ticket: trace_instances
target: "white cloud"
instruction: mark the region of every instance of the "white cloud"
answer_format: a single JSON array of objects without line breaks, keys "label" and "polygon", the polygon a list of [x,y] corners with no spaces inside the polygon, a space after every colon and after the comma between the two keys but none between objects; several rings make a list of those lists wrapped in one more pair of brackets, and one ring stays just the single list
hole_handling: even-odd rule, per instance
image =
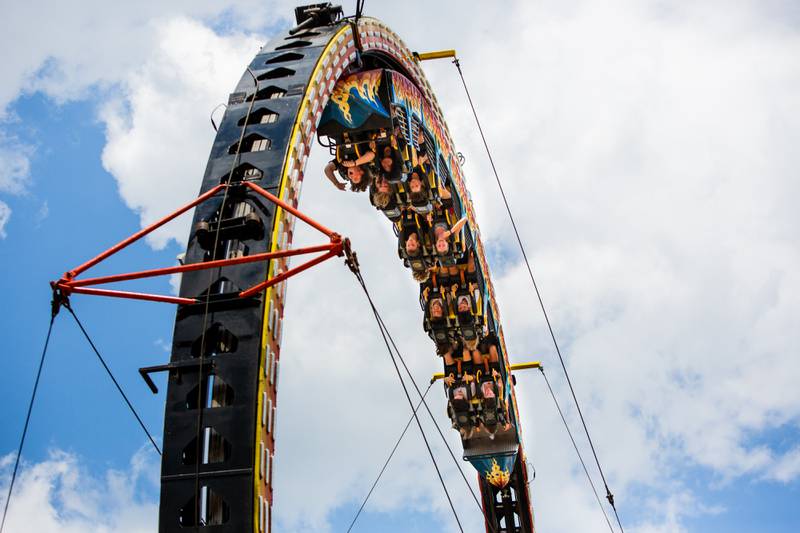
[{"label": "white cloud", "polygon": [[39,224],[46,219],[49,215],[49,205],[46,199],[41,205],[37,213],[35,218],[37,224]]},{"label": "white cloud", "polygon": [[[14,137],[8,136],[0,129],[0,193],[16,195],[24,194],[30,180],[30,167],[29,158],[33,152],[33,147],[22,143]],[[6,237],[5,227],[10,218],[12,211],[7,203],[0,201],[0,240]]]},{"label": "white cloud", "polygon": [[768,478],[785,483],[788,483],[796,479],[800,474],[800,447],[795,447],[780,457],[780,459],[774,463],[767,475]]},{"label": "white cloud", "polygon": [[[800,367],[790,356],[800,345],[790,321],[798,306],[789,296],[797,291],[799,255],[795,209],[782,200],[797,187],[788,170],[799,162],[795,151],[774,149],[800,136],[800,123],[782,114],[797,103],[777,87],[800,87],[800,72],[790,67],[798,50],[798,37],[774,35],[754,24],[757,15],[746,6],[708,22],[690,9],[673,11],[672,18],[640,11],[627,4],[625,10],[587,8],[561,25],[549,25],[547,15],[534,7],[529,19],[542,21],[528,32],[531,53],[527,60],[530,71],[510,71],[509,85],[529,87],[527,110],[506,125],[512,131],[524,131],[525,123],[545,124],[523,140],[531,149],[522,152],[516,142],[495,143],[498,160],[515,162],[504,172],[516,198],[527,198],[527,206],[513,200],[558,331],[562,334],[582,398],[589,403],[590,417],[607,421],[599,439],[610,444],[619,438],[644,445],[630,448],[651,451],[650,457],[631,456],[629,447],[605,451],[623,481],[636,479],[659,463],[653,453],[677,451],[725,476],[763,470],[772,462],[766,450],[746,445],[750,432],[778,427],[800,416],[800,404],[791,392]],[[511,297],[525,282],[526,273],[519,267],[499,282],[508,328],[531,335],[510,337],[518,348],[543,333],[536,314],[527,312],[531,303]],[[507,228],[489,225],[487,236],[507,238]],[[486,214],[493,201],[488,196],[475,198]],[[558,108],[558,120],[547,119]],[[498,54],[499,43],[487,52]]]},{"label": "white cloud", "polygon": [[[105,104],[100,116],[106,126],[107,143],[103,152],[103,166],[117,178],[120,194],[127,205],[139,213],[142,225],[151,223],[195,198],[205,168],[208,150],[215,136],[208,117],[211,110],[226,99],[246,65],[259,48],[263,39],[252,35],[238,34],[221,37],[197,21],[181,18],[159,22],[154,36],[156,51],[123,78],[121,96]],[[187,215],[150,237],[150,243],[159,249],[170,239],[185,243],[191,216]]]},{"label": "white cloud", "polygon": [[[789,483],[798,480],[797,453],[769,448],[771,432],[800,420],[800,401],[794,391],[800,375],[797,327],[800,254],[796,213],[799,118],[798,31],[756,2],[689,4],[622,2],[608,4],[547,2],[483,5],[479,14],[444,3],[423,6],[427,17],[448,22],[432,33],[406,10],[376,11],[417,50],[457,48],[595,440],[624,519],[633,515],[639,532],[685,531],[684,519],[694,513],[723,512],[703,494],[690,494],[681,483],[686,470],[698,469],[722,481],[751,476]],[[108,139],[102,162],[118,181],[121,196],[146,224],[196,194],[212,138],[207,112],[225,98],[260,42],[247,33],[217,34],[180,7],[157,16],[148,3],[141,12],[115,11],[110,25],[64,10],[65,26],[82,35],[63,52],[40,52],[39,63],[12,64],[35,89],[60,99],[79,97],[96,84],[119,87],[114,99],[100,102]],[[275,479],[276,516],[282,530],[324,530],[332,508],[359,502],[408,416],[408,408],[356,283],[341,265],[325,265],[292,281],[283,349]],[[505,268],[495,280],[512,360],[542,358],[561,399],[568,398],[549,340],[519,258],[456,75],[447,63],[425,64],[466,163],[468,180],[489,249],[505,251]],[[421,382],[440,364],[421,330],[414,284],[396,260],[392,232],[361,196],[340,194],[320,181],[319,152],[309,165],[303,208],[334,229],[352,237],[371,289]],[[539,528],[548,531],[602,531],[604,523],[537,374],[520,374],[518,391],[527,448],[539,474],[532,486]],[[369,508],[431,511],[449,528],[452,520],[415,430],[407,439]],[[479,520],[452,467],[442,460],[462,512]],[[186,238],[185,224],[158,235],[153,246]],[[4,84],[0,107],[15,99],[24,82]],[[438,388],[430,394],[432,408],[444,425],[444,401]],[[310,231],[298,231],[299,244],[319,241]],[[647,507],[667,510],[649,517],[636,511]],[[88,41],[109,43],[109,47],[87,47]],[[128,39],[137,45],[111,47]],[[119,48],[120,59],[105,53]]]},{"label": "white cloud", "polygon": [[664,500],[656,499],[645,502],[646,509],[650,516],[661,520],[647,520],[635,529],[635,533],[680,533],[688,531],[683,523],[683,519],[688,516],[695,517],[713,515],[717,515],[725,511],[724,507],[703,505],[691,492],[684,490],[671,495]]},{"label": "white cloud", "polygon": [[27,183],[30,178],[30,167],[29,158],[33,150],[32,147],[25,145],[14,138],[6,136],[0,130],[0,192],[12,194],[20,194],[25,190]]},{"label": "white cloud", "polygon": [[[156,530],[157,504],[141,496],[144,492],[152,495],[158,484],[158,460],[146,447],[132,457],[126,471],[109,469],[101,476],[91,474],[81,459],[73,454],[58,450],[51,451],[45,460],[32,464],[22,463],[9,507],[5,530],[11,533],[84,533],[88,531],[100,533],[148,533]],[[2,495],[4,504],[14,456],[10,454],[0,460],[2,471]]]},{"label": "white cloud", "polygon": [[7,31],[0,35],[0,46],[6,50],[16,50],[4,61],[3,82],[0,86],[0,119],[7,112],[8,106],[22,94],[40,92],[61,102],[88,97],[92,88],[108,88],[126,79],[129,73],[139,67],[143,60],[158,52],[159,42],[154,39],[160,23],[179,17],[190,17],[210,24],[223,22],[244,31],[252,31],[289,15],[291,11],[284,2],[258,2],[254,0],[241,0],[231,5],[222,6],[212,0],[178,0],[167,5],[153,0],[147,0],[134,4],[111,4],[97,0],[87,0],[68,6],[58,2],[44,0],[17,4],[5,14]]},{"label": "white cloud", "polygon": [[[800,374],[796,317],[800,259],[795,208],[797,153],[792,147],[800,137],[796,97],[800,76],[794,62],[800,42],[795,31],[773,32],[775,21],[754,2],[716,8],[711,19],[706,8],[632,3],[599,6],[584,2],[565,5],[520,3],[502,8],[513,17],[487,9],[473,20],[458,12],[434,35],[423,35],[398,13],[386,17],[414,49],[457,48],[492,146],[609,480],[625,518],[647,531],[680,531],[690,511],[673,500],[688,470],[722,480],[781,471],[788,481],[798,479],[792,456],[770,448],[770,432],[799,420],[800,402],[793,390]],[[339,406],[309,406],[302,394],[323,389],[326,398],[342,390],[405,405],[389,373],[375,389],[373,372],[390,372],[380,345],[363,346],[325,322],[333,319],[327,309],[314,312],[316,301],[333,301],[348,333],[373,334],[347,296],[322,287],[347,283],[327,271],[292,281],[284,364],[298,369],[285,371],[281,394],[282,421],[302,416],[305,424],[327,434],[363,437],[363,428],[382,427],[387,405],[358,406],[364,421],[341,419]],[[592,531],[604,525],[537,375],[520,375],[519,395],[527,446],[539,472],[534,499],[540,528],[555,531]],[[513,251],[514,243],[457,77],[448,64],[426,64],[460,150],[466,152],[468,179],[489,246]],[[496,278],[507,338],[514,361],[542,358],[564,404],[569,398],[524,268],[517,262]],[[412,354],[428,353],[412,295],[396,266],[375,258],[366,268],[383,286],[385,307]],[[362,228],[369,223],[346,197],[334,204],[315,196],[309,184],[302,204],[352,238],[364,257],[392,257],[391,237]],[[279,516],[308,517],[289,503],[293,486],[302,487],[327,465],[324,456],[307,464],[310,449],[288,450],[279,442],[277,465],[278,485]],[[349,458],[320,505],[331,508],[351,494],[346,479],[360,484],[362,462],[381,464],[368,450],[366,459]],[[332,370],[296,360],[320,355],[364,370],[369,380],[337,372],[330,389],[313,377]],[[673,503],[670,514],[648,518],[636,512],[643,487],[656,493],[658,505]],[[695,510],[718,510],[712,496],[694,494]],[[441,499],[435,484],[423,488],[432,502]],[[323,328],[318,342],[308,338],[308,327]],[[416,463],[426,474],[424,450],[416,450]],[[294,443],[303,428],[297,423],[292,437],[282,437]],[[398,412],[390,426],[401,426],[404,417]],[[503,27],[503,39],[496,39],[495,27]],[[437,364],[420,356],[419,366]],[[287,392],[291,380],[301,391]],[[311,166],[307,180],[320,172]],[[461,35],[482,36],[468,42]]]},{"label": "white cloud", "polygon": [[11,215],[11,210],[9,206],[4,202],[0,201],[0,239],[5,238],[7,235],[5,231],[5,227],[10,219]]},{"label": "white cloud", "polygon": [[[166,177],[167,190],[163,182],[150,181],[160,189],[146,191],[155,198],[175,193],[173,200],[188,198],[195,193],[196,183],[184,190],[175,185],[175,176],[203,168],[199,159],[183,157],[189,149],[198,148],[203,152],[212,137],[177,136],[181,127],[190,127],[202,132],[207,131],[207,112],[226,97],[245,63],[263,40],[252,36],[252,32],[281,20],[287,24],[291,10],[290,3],[281,1],[262,2],[241,0],[232,5],[223,5],[212,0],[180,0],[167,5],[151,0],[130,4],[114,4],[93,0],[70,5],[44,0],[17,4],[3,13],[6,30],[0,34],[0,49],[16,51],[5,58],[0,80],[0,125],[14,118],[13,105],[20,96],[40,94],[50,99],[50,105],[92,98],[103,110],[101,117],[108,129],[109,141],[103,163],[118,177],[122,199],[141,215],[143,221],[151,221],[154,214],[167,212],[167,200],[156,211],[139,199],[143,192],[135,185],[142,180]],[[129,110],[133,115],[123,117],[126,105],[151,104],[156,115],[163,118],[159,124],[144,123],[144,127],[167,128],[160,140],[171,144],[156,144],[161,151],[140,155],[144,160],[138,168],[120,154],[121,148],[115,143],[136,141],[136,129],[124,120],[138,119],[136,106]],[[23,193],[32,149],[11,140],[0,129],[0,192]],[[185,223],[151,238],[150,243],[161,248],[168,238],[185,239]],[[208,29],[213,24],[235,27],[239,33],[221,36]],[[126,172],[145,171],[141,176],[130,176]],[[145,165],[150,160],[159,160],[159,165]],[[184,113],[188,108],[196,111],[189,116]],[[186,29],[185,40],[178,32]]]}]

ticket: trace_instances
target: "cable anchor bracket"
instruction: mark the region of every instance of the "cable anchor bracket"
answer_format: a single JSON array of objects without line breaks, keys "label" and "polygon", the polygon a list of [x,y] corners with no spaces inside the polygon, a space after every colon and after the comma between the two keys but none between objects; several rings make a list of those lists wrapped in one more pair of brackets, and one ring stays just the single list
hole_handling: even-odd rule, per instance
[{"label": "cable anchor bracket", "polygon": [[360,268],[356,252],[352,250],[351,243],[349,238],[345,238],[342,243],[342,247],[345,258],[345,264],[356,276],[360,276]]},{"label": "cable anchor bracket", "polygon": [[68,309],[70,308],[69,291],[64,289],[59,282],[50,282],[52,290],[51,309],[51,318],[55,318],[58,314],[62,306]]}]

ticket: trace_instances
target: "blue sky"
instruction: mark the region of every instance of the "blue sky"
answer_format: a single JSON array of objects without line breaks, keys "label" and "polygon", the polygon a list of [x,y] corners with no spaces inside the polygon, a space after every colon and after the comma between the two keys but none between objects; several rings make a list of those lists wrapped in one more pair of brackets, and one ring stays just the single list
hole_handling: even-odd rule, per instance
[{"label": "blue sky", "polygon": [[[14,348],[15,371],[3,374],[4,389],[12,393],[9,403],[15,408],[3,411],[3,448],[14,449],[48,323],[49,282],[138,228],[136,217],[120,203],[114,183],[99,163],[103,140],[102,130],[98,128],[90,105],[83,103],[68,104],[54,109],[52,101],[35,95],[14,106],[21,123],[19,138],[33,142],[38,148],[30,169],[34,181],[27,195],[9,202],[15,214],[7,226],[8,235],[2,245],[13,261],[3,263],[3,291],[14,301],[13,321],[3,321],[2,332]],[[144,441],[136,425],[69,315],[64,311],[57,319],[26,449],[27,460],[42,461],[53,447],[75,451],[85,457],[92,468],[122,467]],[[169,341],[174,310],[168,307],[82,298],[74,300],[74,308],[154,433],[160,433],[163,405],[142,386],[136,368],[164,361],[168,354],[155,341]],[[112,272],[158,264],[172,264],[176,247],[157,252],[139,245],[97,271]],[[147,284],[148,290],[169,292],[167,280]],[[39,211],[46,202],[48,214],[42,218]]]},{"label": "blue sky", "polygon": [[[385,20],[418,51],[455,47],[462,58],[520,226],[627,531],[650,533],[673,531],[798,531],[800,474],[797,317],[800,263],[796,181],[800,34],[787,3],[754,3],[694,5],[624,2],[512,3],[504,9],[488,7],[476,18],[447,4],[426,9],[430,17],[451,22],[434,34],[420,28],[416,19],[377,2],[366,10]],[[159,6],[60,9],[52,5],[52,43],[16,40],[0,88],[0,201],[12,211],[0,240],[5,311],[0,331],[7,342],[6,371],[0,377],[6,408],[0,411],[2,473],[17,444],[48,319],[51,280],[196,194],[213,136],[207,114],[231,90],[252,54],[292,12],[288,2],[264,8],[240,2],[222,12],[211,1]],[[365,308],[343,266],[331,263],[291,283],[281,382],[276,499],[277,531],[344,530],[409,414]],[[40,531],[153,531],[157,501],[158,460],[67,313],[57,320],[24,454],[19,497],[11,503],[26,520],[41,519]],[[564,406],[570,402],[527,281],[456,78],[448,64],[425,66],[460,149],[492,266],[513,361],[541,358]],[[317,153],[309,163],[302,207],[330,226],[352,237],[370,283],[419,380],[437,368],[419,323],[413,285],[395,258],[388,226],[357,195],[342,195],[318,179],[325,155]],[[541,531],[603,531],[602,521],[538,374],[518,377],[526,446],[539,474],[532,486]],[[162,432],[163,394],[151,395],[136,369],[167,360],[174,310],[170,305],[75,296],[73,306],[154,435]],[[410,433],[359,525],[363,531],[441,531],[453,525],[417,434]],[[97,274],[174,264],[186,231],[185,221],[150,242],[141,242],[95,270]],[[309,391],[332,399],[341,394],[371,399],[355,413],[309,400]],[[452,466],[444,469],[462,513],[475,521],[476,513]],[[9,9],[10,26],[24,29],[31,5]],[[525,106],[497,96],[502,87],[525,88]],[[151,292],[170,292],[168,279],[135,285]],[[443,420],[444,400],[432,392],[432,408]],[[298,229],[298,245],[318,241],[312,233]],[[102,41],[118,53],[112,57],[90,45]],[[297,500],[309,490],[314,504],[303,507]],[[320,301],[337,309],[334,322]],[[509,28],[503,40],[491,28]]]}]

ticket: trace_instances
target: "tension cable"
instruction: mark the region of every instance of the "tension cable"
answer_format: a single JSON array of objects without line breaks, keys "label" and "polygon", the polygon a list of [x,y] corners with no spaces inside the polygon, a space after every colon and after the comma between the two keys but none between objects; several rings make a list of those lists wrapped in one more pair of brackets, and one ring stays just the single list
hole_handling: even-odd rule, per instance
[{"label": "tension cable", "polygon": [[[431,410],[420,391],[405,361],[391,336],[388,337],[390,341],[409,377],[409,379],[414,386],[417,392],[422,398],[422,402],[426,409],[443,442],[461,475],[473,499],[484,517],[486,523],[493,532],[496,531],[495,527],[486,517],[483,507],[477,497],[471,485],[467,479],[461,466],[462,463],[458,461],[452,449],[446,439]],[[383,322],[381,317],[379,317],[384,328],[388,330]]]},{"label": "tension cable", "polygon": [[413,413],[396,442],[368,493],[362,503],[348,528],[347,533],[351,531],[374,490],[395,453],[411,424],[414,420],[416,413],[421,406],[424,399],[434,383],[430,383],[422,398],[415,408]]},{"label": "tension cable", "polygon": [[614,511],[620,531],[624,533],[615,505],[614,497],[609,488],[603,470],[601,466],[583,414],[553,330],[523,244],[513,216],[495,164],[469,91],[458,59],[454,59],[453,62],[457,69],[474,117],[497,184],[523,257],[533,286],[542,310],[548,329],[571,393],[598,469],[606,490],[606,498]]},{"label": "tension cable", "polygon": [[129,409],[150,441],[156,452],[161,456],[162,452],[141,418],[125,393],[109,367],[77,316],[67,301],[62,304],[69,311],[86,339],[113,383],[127,405]]},{"label": "tension cable", "polygon": [[[209,309],[214,278],[214,271],[210,269],[208,278],[209,286],[206,292],[203,310],[203,316],[197,377],[198,383],[197,403],[198,411],[196,421],[194,489],[195,511],[194,515],[195,523],[195,531],[199,531],[202,521],[200,515],[200,472],[204,406],[203,397],[204,391],[203,378],[205,363],[208,321]],[[254,84],[254,91],[248,107],[236,146],[236,150],[228,176],[227,183],[231,185],[236,167],[240,161],[242,145],[253,107],[256,100],[259,88],[259,80],[248,66],[247,71],[250,75]],[[223,196],[218,212],[218,219],[214,235],[212,250],[212,260],[216,259],[219,245],[219,236],[230,187],[226,187]],[[221,275],[222,267],[218,267],[217,274]]]},{"label": "tension cable", "polygon": [[[441,438],[469,491],[491,531],[495,532],[496,528],[489,521],[486,516],[483,508],[465,474],[460,463],[453,452],[425,399],[427,391],[423,394],[420,390],[402,355],[382,318],[373,305],[373,309],[379,324],[382,330],[386,331],[389,340],[394,351],[397,355],[428,414]],[[355,275],[366,292],[366,288],[359,267],[357,258],[355,253],[348,248],[346,251],[347,257],[347,265]],[[373,300],[368,295],[371,305]]]},{"label": "tension cable", "polygon": [[366,296],[374,315],[384,342],[409,405],[412,410],[412,415],[419,429],[426,447],[435,469],[459,529],[463,533],[463,528],[441,472],[429,442],[422,426],[406,385],[396,361],[395,355],[392,350],[387,336],[390,336],[389,332],[385,329],[379,313],[367,288],[359,269],[357,260],[354,254],[348,251],[347,264],[355,275]]},{"label": "tension cable", "polygon": [[6,519],[10,501],[18,470],[31,416],[34,403],[36,397],[46,355],[48,348],[55,319],[58,313],[62,296],[54,290],[53,299],[51,306],[51,316],[35,379],[34,385],[29,403],[22,433],[16,456],[11,478],[9,485],[2,518],[0,525],[0,533],[2,533]]},{"label": "tension cable", "polygon": [[614,530],[611,524],[605,509],[600,499],[593,481],[589,473],[583,458],[575,441],[566,419],[557,399],[551,386],[543,367],[539,367],[551,396],[560,416],[571,442],[581,464],[584,472],[606,521],[611,532],[614,533]]}]

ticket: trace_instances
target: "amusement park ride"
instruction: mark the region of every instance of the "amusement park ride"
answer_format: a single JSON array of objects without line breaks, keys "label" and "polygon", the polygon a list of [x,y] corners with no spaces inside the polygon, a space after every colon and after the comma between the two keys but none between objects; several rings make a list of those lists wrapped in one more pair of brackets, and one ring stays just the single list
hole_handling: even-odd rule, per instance
[{"label": "amusement park ride", "polygon": [[[276,37],[255,56],[231,95],[217,132],[198,199],[64,275],[53,287],[61,300],[78,293],[177,303],[170,363],[139,370],[153,392],[158,391],[149,374],[168,371],[163,444],[159,530],[163,533],[191,530],[265,533],[271,531],[278,370],[287,278],[334,257],[343,257],[356,275],[359,265],[348,240],[298,210],[306,160],[315,141],[330,149],[333,159],[326,169],[327,177],[341,189],[361,190],[392,224],[398,239],[398,255],[418,283],[425,330],[432,340],[430,357],[441,357],[445,368],[431,380],[443,380],[452,427],[460,433],[464,458],[477,469],[486,532],[534,532],[526,466],[512,370],[538,367],[537,362],[511,366],[505,346],[501,321],[474,211],[456,152],[442,112],[419,64],[424,60],[455,56],[454,52],[415,53],[384,23],[369,17],[343,17],[341,7],[320,3],[296,8],[297,27]],[[79,278],[89,268],[194,207],[194,221],[182,265],[112,276]],[[146,294],[96,288],[101,284],[181,272],[180,296]],[[318,246],[291,248],[296,220],[318,229],[326,240]],[[290,268],[290,257],[312,254],[311,259]]]}]

